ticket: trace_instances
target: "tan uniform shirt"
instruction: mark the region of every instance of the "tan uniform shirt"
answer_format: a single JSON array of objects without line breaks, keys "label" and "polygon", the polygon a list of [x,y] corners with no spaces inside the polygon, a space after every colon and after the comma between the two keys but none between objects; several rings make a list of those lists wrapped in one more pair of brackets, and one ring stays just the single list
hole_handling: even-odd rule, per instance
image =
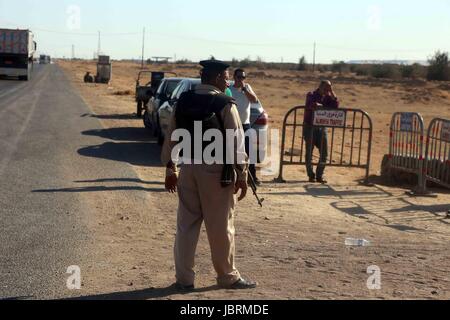
[{"label": "tan uniform shirt", "polygon": [[[237,108],[235,104],[231,103],[222,110],[221,117],[223,120],[225,130],[241,130],[243,133],[243,128]],[[174,111],[171,117],[167,134],[162,151],[162,161],[165,166],[171,161],[173,161],[172,156],[172,152],[177,143],[171,140],[172,133],[176,130],[176,122],[175,113]],[[235,163],[234,167],[239,181],[247,181],[248,173],[248,157],[244,149],[239,148],[235,143],[234,149],[235,155],[234,159],[245,159],[244,163]],[[195,92],[198,94],[220,94],[221,92],[216,88],[214,86],[201,84],[197,86]]]}]

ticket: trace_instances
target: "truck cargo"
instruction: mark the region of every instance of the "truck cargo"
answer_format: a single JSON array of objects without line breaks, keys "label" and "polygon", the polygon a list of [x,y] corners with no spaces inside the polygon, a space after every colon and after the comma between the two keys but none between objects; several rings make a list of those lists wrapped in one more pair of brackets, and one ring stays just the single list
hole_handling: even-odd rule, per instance
[{"label": "truck cargo", "polygon": [[107,84],[110,82],[112,75],[112,64],[109,56],[101,55],[98,56],[97,69],[97,74],[95,78],[95,82],[98,83],[102,83]]},{"label": "truck cargo", "polygon": [[34,56],[36,49],[36,44],[33,33],[29,30],[9,29],[0,29],[0,76],[17,77],[21,80],[29,80],[33,71]]}]

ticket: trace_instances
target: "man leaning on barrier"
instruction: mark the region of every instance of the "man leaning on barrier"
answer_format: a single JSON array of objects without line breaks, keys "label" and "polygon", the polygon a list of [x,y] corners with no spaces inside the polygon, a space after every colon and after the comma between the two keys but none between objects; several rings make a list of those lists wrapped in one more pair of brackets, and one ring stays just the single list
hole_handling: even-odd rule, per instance
[{"label": "man leaning on barrier", "polygon": [[[327,128],[321,127],[314,127],[314,111],[321,108],[339,108],[339,101],[333,89],[331,81],[322,81],[319,87],[316,91],[308,93],[306,101],[306,108],[304,118],[304,124],[303,135],[306,145],[306,165],[310,183],[318,182],[324,184],[328,182],[324,179],[324,174],[328,157],[328,133]],[[315,174],[312,162],[314,147],[318,148],[320,153],[320,159],[317,171]]]}]

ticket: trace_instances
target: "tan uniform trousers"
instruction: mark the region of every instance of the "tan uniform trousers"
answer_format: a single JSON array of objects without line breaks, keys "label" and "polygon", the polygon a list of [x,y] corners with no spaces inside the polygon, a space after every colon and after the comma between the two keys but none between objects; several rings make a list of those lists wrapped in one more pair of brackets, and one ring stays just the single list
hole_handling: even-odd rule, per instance
[{"label": "tan uniform trousers", "polygon": [[240,275],[235,266],[235,240],[234,215],[236,200],[234,193],[234,185],[223,189],[220,183],[223,165],[182,165],[178,185],[179,204],[176,243],[174,251],[175,255],[176,275],[178,283],[186,286],[193,285],[195,281],[195,275],[194,271],[196,250],[202,225],[204,221],[210,245],[213,264],[218,276],[217,281],[219,286],[226,288],[240,280]]}]

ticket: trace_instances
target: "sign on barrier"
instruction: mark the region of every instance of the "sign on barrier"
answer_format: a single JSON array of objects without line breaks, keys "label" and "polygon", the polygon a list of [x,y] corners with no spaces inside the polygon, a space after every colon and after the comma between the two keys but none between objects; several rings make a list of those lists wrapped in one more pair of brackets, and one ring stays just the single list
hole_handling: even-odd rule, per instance
[{"label": "sign on barrier", "polygon": [[433,182],[446,188],[450,188],[450,121],[445,119],[436,118],[431,122],[428,130],[426,151],[425,158],[425,166],[423,179],[423,183],[426,185],[427,181]]},{"label": "sign on barrier", "polygon": [[390,130],[389,156],[390,160],[390,167],[402,171],[416,174],[418,178],[418,185],[414,193],[419,194],[425,193],[425,186],[423,182],[424,136],[424,122],[422,116],[418,113],[403,113],[399,112],[394,114],[391,121]]},{"label": "sign on barrier", "polygon": [[413,127],[414,117],[418,114],[410,113],[402,113],[401,116],[401,123],[400,130],[404,132],[406,132],[413,131]]},{"label": "sign on barrier", "polygon": [[[310,124],[304,124],[306,107],[300,106],[290,110],[285,117],[283,124],[282,142],[281,151],[279,176],[276,182],[284,182],[283,175],[285,166],[297,166],[306,165],[307,154],[312,151],[307,149],[307,144],[311,144],[318,148],[321,146],[327,148],[325,152],[312,160],[312,165],[319,165],[333,167],[341,167],[365,169],[365,183],[369,183],[372,144],[373,126],[370,116],[364,111],[357,109],[320,109],[314,111],[314,121]],[[326,134],[322,134],[322,141],[313,141],[312,132],[318,128],[326,130]]]},{"label": "sign on barrier", "polygon": [[442,129],[441,138],[443,141],[450,142],[450,121],[447,121],[443,123]]},{"label": "sign on barrier", "polygon": [[337,127],[341,127],[345,126],[346,116],[346,111],[342,110],[319,110],[314,112],[314,126]]}]

